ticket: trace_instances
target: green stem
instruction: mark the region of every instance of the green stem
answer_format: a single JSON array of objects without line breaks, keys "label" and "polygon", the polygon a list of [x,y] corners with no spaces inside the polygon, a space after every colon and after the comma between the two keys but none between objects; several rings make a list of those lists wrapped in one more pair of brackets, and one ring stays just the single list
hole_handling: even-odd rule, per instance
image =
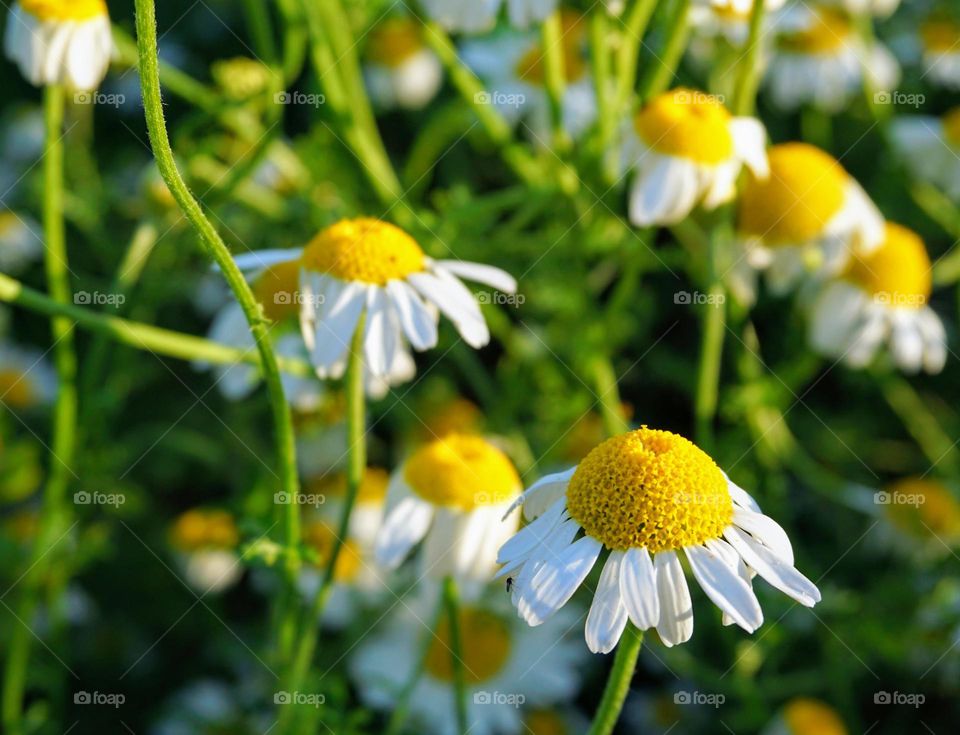
[{"label": "green stem", "polygon": [[455,710],[459,734],[466,735],[469,731],[469,722],[467,706],[465,675],[463,663],[463,650],[459,611],[459,595],[456,582],[452,576],[446,576],[443,581],[443,602],[447,615],[450,631],[450,648],[454,690]]},{"label": "green stem", "polygon": [[560,11],[556,10],[543,21],[541,29],[541,39],[544,73],[544,81],[549,104],[554,146],[561,149],[565,148],[568,141],[563,128],[563,102],[566,72],[563,50],[564,46],[563,32],[560,19]]},{"label": "green stem", "polygon": [[278,57],[277,46],[273,33],[273,26],[271,16],[265,0],[244,0],[244,7],[248,28],[256,53],[266,65],[272,65]]},{"label": "green stem", "polygon": [[618,49],[616,62],[617,68],[617,93],[615,109],[618,113],[626,107],[636,84],[639,51],[642,40],[657,5],[657,0],[635,0],[627,11],[623,24],[624,28],[621,37],[621,43]]},{"label": "green stem", "polygon": [[733,109],[737,116],[748,116],[753,114],[756,100],[756,94],[759,77],[759,66],[758,62],[761,43],[761,34],[765,12],[765,4],[763,0],[754,1],[750,16],[748,36],[740,65]]},{"label": "green stem", "polygon": [[[40,586],[56,555],[51,552],[51,546],[62,533],[69,515],[66,497],[74,460],[77,423],[76,358],[73,336],[74,326],[68,317],[56,316],[51,319],[54,360],[58,381],[57,399],[54,407],[50,467],[41,510],[40,529],[32,551],[32,563],[27,574],[17,616],[21,624],[13,624],[5,673],[2,706],[4,727],[8,733],[20,733],[22,725],[22,703],[33,632],[26,627],[32,623],[39,600]],[[46,140],[43,163],[44,179],[44,221],[46,278],[51,299],[60,304],[70,304],[71,295],[65,233],[63,168],[64,164],[63,123],[65,100],[64,89],[56,84],[44,89],[45,132]]]},{"label": "green stem", "polygon": [[706,302],[700,307],[706,309],[703,319],[701,349],[694,408],[695,420],[695,438],[700,447],[710,453],[713,443],[713,424],[717,409],[723,346],[725,331],[725,290],[717,275],[717,254],[718,240],[715,235],[710,241],[710,285]]},{"label": "green stem", "polygon": [[641,101],[645,101],[662,92],[671,86],[687,43],[690,29],[689,18],[691,0],[676,0],[674,12],[667,29],[664,47],[658,59],[651,64],[648,72],[641,81],[639,94]]},{"label": "green stem", "polygon": [[610,735],[615,727],[628,692],[642,644],[643,634],[633,624],[628,622],[617,648],[614,660],[602,698],[589,731],[587,735]]}]

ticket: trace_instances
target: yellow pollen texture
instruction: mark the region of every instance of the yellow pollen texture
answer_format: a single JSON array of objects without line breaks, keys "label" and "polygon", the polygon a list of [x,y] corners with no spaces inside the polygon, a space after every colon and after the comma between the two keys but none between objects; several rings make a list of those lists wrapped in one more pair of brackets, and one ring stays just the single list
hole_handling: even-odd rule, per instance
[{"label": "yellow pollen texture", "polygon": [[887,222],[884,242],[871,253],[852,259],[845,275],[846,279],[860,286],[871,295],[888,297],[890,305],[918,308],[926,304],[932,291],[931,263],[922,239],[914,232],[900,225]]},{"label": "yellow pollen texture", "polygon": [[948,143],[955,148],[960,149],[960,107],[954,107],[943,116],[942,123],[944,131],[944,135]]},{"label": "yellow pollen texture", "polygon": [[274,265],[264,270],[258,277],[252,287],[256,300],[260,303],[267,318],[273,321],[281,321],[286,318],[296,316],[299,312],[299,304],[296,296],[299,290],[299,282],[300,260],[292,260]]},{"label": "yellow pollen texture", "polygon": [[461,434],[451,434],[435,440],[421,447],[407,460],[404,471],[404,479],[417,495],[433,504],[467,511],[483,506],[500,504],[512,499],[518,494],[521,488],[520,478],[510,459],[500,450],[481,437]]},{"label": "yellow pollen texture", "polygon": [[956,540],[960,537],[960,505],[951,492],[942,484],[935,480],[917,477],[900,480],[887,487],[889,503],[885,507],[887,516],[897,528],[913,536],[923,538],[936,538]]},{"label": "yellow pollen texture", "polygon": [[808,698],[795,698],[786,705],[783,712],[783,717],[790,735],[847,735],[847,730],[842,721],[834,709],[817,700]]},{"label": "yellow pollen texture", "polygon": [[410,18],[395,17],[386,20],[378,25],[370,32],[368,44],[366,48],[366,56],[369,61],[389,67],[397,67],[418,53],[423,47],[421,27]]},{"label": "yellow pollen texture", "polygon": [[779,45],[783,50],[805,54],[827,54],[837,51],[845,46],[852,30],[849,19],[841,13],[827,8],[819,8],[816,12],[816,16],[808,28],[792,33],[786,34],[779,39]]},{"label": "yellow pollen texture", "polygon": [[81,21],[108,14],[106,3],[102,0],[20,0],[20,5],[25,11],[38,18],[45,21]]},{"label": "yellow pollen texture", "polygon": [[807,143],[786,143],[771,147],[768,152],[770,174],[767,179],[759,179],[749,174],[739,204],[738,226],[741,233],[761,238],[769,245],[801,245],[820,236],[827,225],[843,207],[848,176],[840,164],[828,154]]},{"label": "yellow pollen texture", "polygon": [[[466,684],[475,684],[488,680],[500,672],[508,660],[511,648],[510,628],[506,621],[487,611],[465,607],[458,612],[461,646],[461,656]],[[453,682],[452,649],[449,621],[445,616],[436,631],[425,660],[425,670],[435,679],[445,682]]]},{"label": "yellow pollen texture", "polygon": [[[303,537],[305,543],[316,551],[318,559],[317,564],[321,567],[325,567],[333,550],[336,536],[333,529],[322,521],[315,521],[305,527]],[[352,540],[348,539],[343,542],[338,555],[334,571],[334,580],[338,582],[350,582],[356,578],[360,570],[362,562],[361,555],[359,548]]]},{"label": "yellow pollen texture", "polygon": [[725,477],[710,457],[687,439],[667,431],[650,429],[645,427],[611,438],[598,446],[580,463],[567,488],[567,507],[571,517],[584,529],[585,533],[611,549],[645,548],[654,553],[703,543],[708,539],[719,538],[732,519],[733,507]]},{"label": "yellow pollen texture", "polygon": [[925,51],[943,54],[952,53],[960,53],[960,45],[957,44],[957,40],[960,36],[960,25],[946,15],[935,14],[921,24],[919,32]]},{"label": "yellow pollen texture", "polygon": [[698,91],[679,88],[659,95],[635,115],[634,126],[638,135],[647,146],[662,154],[686,159],[706,165],[715,165],[731,160],[734,150],[734,142],[729,126],[731,115],[717,98]]},{"label": "yellow pollen texture", "polygon": [[239,541],[239,533],[232,515],[226,511],[195,509],[186,512],[177,518],[171,532],[171,540],[174,546],[184,551],[194,551],[204,549],[227,549],[235,547]]},{"label": "yellow pollen texture", "polygon": [[17,370],[0,368],[0,396],[3,402],[15,408],[27,408],[35,403],[36,397],[32,384],[28,376],[21,371]]},{"label": "yellow pollen texture", "polygon": [[[389,476],[386,470],[378,467],[367,467],[357,493],[357,504],[371,504],[380,503],[385,499],[389,481]],[[312,480],[308,485],[309,492],[341,498],[346,496],[346,474],[341,472]]]},{"label": "yellow pollen texture", "polygon": [[320,232],[306,247],[301,260],[304,268],[330,275],[344,281],[357,281],[384,286],[391,280],[401,280],[424,269],[425,255],[415,240],[402,230],[394,225],[371,218],[344,219]]}]

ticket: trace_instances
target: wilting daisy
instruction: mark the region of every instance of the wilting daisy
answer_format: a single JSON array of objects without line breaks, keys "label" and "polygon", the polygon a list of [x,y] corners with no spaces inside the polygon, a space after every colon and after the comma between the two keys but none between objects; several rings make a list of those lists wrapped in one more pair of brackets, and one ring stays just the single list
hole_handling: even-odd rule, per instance
[{"label": "wilting daisy", "polygon": [[855,257],[838,279],[826,285],[813,306],[810,330],[810,342],[816,350],[843,361],[851,367],[860,368],[867,366],[886,342],[894,364],[904,372],[915,373],[922,369],[931,374],[943,370],[947,354],[946,335],[942,322],[928,304],[932,289],[931,264],[923,241],[916,233],[900,225],[887,222],[883,243],[872,252]]},{"label": "wilting daisy", "polygon": [[380,107],[387,109],[397,107],[408,109],[420,109],[433,99],[442,84],[442,69],[439,59],[426,45],[423,38],[423,27],[412,18],[404,16],[394,16],[382,22],[372,29],[368,35],[365,53],[364,75],[373,101]]},{"label": "wilting daisy", "polygon": [[39,259],[43,252],[42,228],[32,217],[9,210],[0,210],[0,271],[11,274],[16,274],[23,271],[29,264]]},{"label": "wilting daisy", "polygon": [[489,343],[490,334],[475,297],[458,278],[467,278],[508,293],[516,292],[516,281],[499,268],[457,260],[435,260],[427,256],[413,238],[394,225],[370,218],[344,219],[320,232],[303,250],[301,262],[301,329],[319,376],[337,378],[345,372],[349,346],[360,321],[364,319],[363,362],[372,379],[390,385],[410,379],[415,369],[406,343],[421,352],[436,345],[438,337],[438,310],[451,320],[467,344],[477,349]]},{"label": "wilting daisy", "polygon": [[776,49],[768,67],[764,83],[778,107],[790,110],[808,103],[827,112],[837,112],[866,87],[871,90],[891,90],[899,79],[900,71],[895,57],[878,42],[868,47],[857,32],[851,19],[844,14],[827,7],[811,7],[803,3],[794,3],[778,19],[779,35],[776,42]]},{"label": "wilting daisy", "polygon": [[763,179],[749,175],[738,201],[736,236],[741,254],[727,274],[733,288],[741,299],[749,303],[755,294],[755,274],[758,269],[765,271],[769,285],[779,294],[793,287],[805,276],[824,276],[836,274],[846,266],[853,253],[869,252],[883,239],[884,225],[883,217],[861,187],[832,156],[807,143],[787,143],[774,146],[768,151],[769,175]]},{"label": "wilting daisy", "polygon": [[111,26],[106,3],[102,0],[19,0],[13,4],[8,16],[5,37],[5,52],[8,58],[15,62],[26,79],[35,86],[62,84],[72,90],[85,91],[96,89],[103,79],[110,63],[113,47]]},{"label": "wilting daisy", "polygon": [[228,511],[208,509],[192,509],[178,517],[172,527],[170,535],[171,544],[177,553],[187,582],[202,594],[221,592],[236,583],[242,575],[243,569],[237,550],[239,542],[239,532],[232,515]]},{"label": "wilting daisy", "polygon": [[681,221],[698,205],[709,211],[732,199],[736,190],[736,180],[744,164],[761,178],[767,173],[766,132],[757,119],[732,116],[717,97],[690,89],[676,89],[657,96],[635,114],[626,138],[624,154],[625,162],[636,170],[629,196],[629,218],[635,226],[668,225]]},{"label": "wilting daisy", "polygon": [[[576,612],[566,611],[535,632],[529,629],[503,604],[480,602],[461,606],[458,616],[470,735],[529,732],[523,726],[531,710],[569,701],[578,692],[586,651],[567,635],[576,622]],[[391,618],[362,644],[348,666],[362,700],[371,708],[391,708],[417,665],[424,637],[430,638],[423,671],[409,700],[411,724],[421,733],[432,735],[456,735],[458,731],[455,715],[454,684],[449,620],[444,616],[435,632],[427,628],[434,615],[435,601],[426,596]],[[502,595],[490,594],[485,599],[503,600]]]},{"label": "wilting daisy", "polygon": [[924,77],[936,84],[954,90],[960,90],[960,22],[946,12],[940,13],[934,12],[921,24],[919,32],[921,42],[923,63],[925,68]]},{"label": "wilting daisy", "polygon": [[836,710],[822,701],[805,697],[798,697],[788,701],[776,718],[762,731],[762,735],[847,735],[848,731]]},{"label": "wilting daisy", "polygon": [[[449,30],[473,33],[489,30],[495,25],[503,0],[424,0],[422,4],[427,16]],[[557,0],[506,0],[508,15],[511,24],[516,27],[524,28],[547,17],[557,5]]]},{"label": "wilting daisy", "polygon": [[0,342],[0,404],[18,410],[29,409],[51,403],[56,395],[58,380],[56,373],[44,353],[37,350],[19,347],[9,342]]},{"label": "wilting daisy", "polygon": [[719,469],[712,459],[691,442],[671,432],[641,428],[612,438],[596,447],[576,468],[543,478],[526,491],[516,505],[523,505],[525,518],[533,521],[502,546],[497,560],[505,566],[498,574],[514,577],[512,598],[520,615],[532,626],[540,625],[571,599],[605,550],[609,550],[586,622],[585,635],[590,651],[606,653],[615,647],[629,619],[640,631],[656,627],[663,644],[670,646],[687,641],[693,633],[693,610],[681,559],[685,556],[700,587],[723,612],[724,624],[735,623],[750,633],[760,627],[764,618],[751,583],[754,574],[809,608],[821,599],[817,587],[795,569],[793,551],[785,531],[761,512],[754,500]]},{"label": "wilting daisy", "polygon": [[417,543],[424,541],[422,564],[423,571],[436,578],[452,575],[464,582],[487,583],[496,569],[497,548],[516,530],[517,522],[501,523],[502,515],[522,490],[522,483],[510,459],[499,449],[480,436],[451,434],[427,443],[414,452],[394,475],[388,494],[386,515],[376,542],[376,559],[390,570],[399,566]]},{"label": "wilting daisy", "polygon": [[890,122],[890,132],[893,143],[905,165],[917,179],[928,182],[939,188],[954,200],[960,200],[960,107],[955,107],[940,118],[921,116],[898,117]]}]

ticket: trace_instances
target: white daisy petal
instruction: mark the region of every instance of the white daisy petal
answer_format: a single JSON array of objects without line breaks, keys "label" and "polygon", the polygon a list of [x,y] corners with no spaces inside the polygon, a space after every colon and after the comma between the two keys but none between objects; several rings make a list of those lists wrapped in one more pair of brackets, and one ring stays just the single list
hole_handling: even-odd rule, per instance
[{"label": "white daisy petal", "polygon": [[433,505],[411,496],[402,499],[387,515],[378,536],[375,552],[377,562],[388,569],[397,568],[417,542],[423,539],[429,529],[434,513]]},{"label": "white daisy petal", "polygon": [[423,303],[420,298],[412,288],[402,281],[392,280],[387,283],[386,288],[394,306],[404,332],[415,350],[424,351],[436,346],[438,338],[437,318]]},{"label": "white daisy petal", "polygon": [[751,633],[763,624],[763,616],[758,601],[749,586],[722,559],[716,552],[701,546],[689,546],[684,549],[695,577],[706,594],[722,611],[727,613],[741,628]]},{"label": "white daisy petal", "polygon": [[518,610],[530,625],[535,626],[541,624],[567,602],[589,573],[596,561],[602,549],[602,543],[588,536],[584,536],[565,549],[558,555],[544,561],[543,565],[530,582],[519,601]]},{"label": "white daisy petal", "polygon": [[660,612],[655,569],[649,553],[646,548],[631,548],[625,552],[620,579],[620,588],[624,604],[632,623],[640,630],[646,630],[655,626],[659,622]]},{"label": "white daisy petal", "polygon": [[518,507],[522,505],[524,510],[524,517],[529,520],[538,517],[558,499],[564,495],[569,481],[575,472],[576,466],[566,471],[547,475],[542,478],[529,487],[508,509],[505,517],[511,513]]},{"label": "white daisy petal", "polygon": [[367,287],[357,283],[346,283],[334,298],[323,305],[323,313],[316,326],[316,341],[313,351],[313,364],[330,369],[348,350],[358,323],[367,301]]},{"label": "white daisy petal", "polygon": [[664,645],[669,647],[688,641],[693,634],[693,610],[689,590],[681,564],[675,552],[665,551],[654,554],[654,564],[660,609],[657,631]]},{"label": "white daisy petal", "polygon": [[621,599],[621,568],[623,561],[624,552],[612,551],[603,567],[598,586],[592,601],[585,626],[585,636],[588,648],[595,653],[608,653],[616,646],[626,625],[628,617],[626,608]]},{"label": "white daisy petal", "polygon": [[503,270],[489,265],[457,260],[440,260],[434,262],[434,265],[464,279],[490,286],[504,293],[513,294],[517,289],[517,282],[510,274]]},{"label": "white daisy petal", "polygon": [[818,588],[791,565],[787,564],[770,550],[736,528],[732,526],[724,530],[724,536],[749,566],[774,587],[806,606],[811,607],[821,600]]},{"label": "white daisy petal", "polygon": [[520,530],[498,550],[497,562],[501,564],[508,564],[527,555],[543,542],[555,527],[560,523],[565,507],[563,502],[558,501],[546,512]]},{"label": "white daisy petal", "polygon": [[775,521],[762,513],[750,511],[740,508],[734,508],[733,523],[740,529],[749,533],[769,548],[787,564],[794,565],[794,555],[792,545],[784,529]]},{"label": "white daisy petal", "polygon": [[411,274],[408,279],[421,295],[433,304],[452,321],[466,342],[472,347],[479,349],[489,342],[489,331],[474,297],[463,285],[452,276],[443,279],[441,270],[440,274],[420,273]]}]

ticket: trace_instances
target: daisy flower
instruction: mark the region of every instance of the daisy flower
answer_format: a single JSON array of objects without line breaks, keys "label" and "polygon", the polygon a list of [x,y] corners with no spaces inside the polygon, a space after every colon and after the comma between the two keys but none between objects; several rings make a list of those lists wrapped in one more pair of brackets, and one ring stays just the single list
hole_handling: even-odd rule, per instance
[{"label": "daisy flower", "polygon": [[762,731],[762,735],[847,735],[848,731],[836,710],[822,701],[805,697],[798,697],[788,701],[776,718]]},{"label": "daisy flower", "polygon": [[851,16],[868,15],[880,18],[889,17],[899,6],[902,0],[820,0],[820,4],[838,9]]},{"label": "daisy flower", "polygon": [[[730,44],[739,48],[746,42],[749,30],[749,23],[754,4],[752,0],[695,0],[691,10],[690,21],[697,34],[708,37],[724,37]],[[765,0],[765,20],[768,26],[771,16],[783,6],[785,0]],[[704,62],[711,60],[704,54],[699,54]]]},{"label": "daisy flower", "polygon": [[793,549],[785,532],[697,446],[677,434],[645,427],[611,438],[598,446],[575,468],[540,479],[513,506],[523,505],[525,518],[533,521],[502,546],[497,560],[504,565],[497,576],[513,575],[513,601],[521,617],[534,627],[541,624],[565,605],[585,580],[604,549],[608,550],[584,630],[590,651],[606,653],[615,647],[629,619],[640,631],[655,627],[665,646],[686,642],[693,632],[693,609],[680,557],[685,557],[698,584],[723,613],[724,624],[734,623],[751,633],[761,626],[764,618],[751,582],[755,573],[801,604],[811,607],[821,599],[817,587],[794,568]]},{"label": "daisy flower", "polygon": [[884,225],[883,217],[862,188],[832,156],[807,143],[786,143],[774,146],[768,151],[769,175],[764,178],[749,175],[738,201],[736,236],[738,250],[744,254],[728,273],[733,290],[744,302],[751,303],[755,293],[756,270],[765,270],[768,283],[775,293],[785,293],[807,275],[826,276],[836,274],[845,267],[853,253],[868,252],[879,244],[883,237]]},{"label": "daisy flower", "polygon": [[422,108],[434,98],[441,86],[443,78],[442,67],[438,58],[424,43],[422,26],[412,18],[396,16],[379,23],[368,35],[365,56],[364,74],[371,97],[375,104],[384,109],[397,107],[414,110]]},{"label": "daisy flower", "polygon": [[919,30],[923,63],[925,68],[924,77],[928,77],[935,84],[953,90],[960,90],[960,21],[946,12],[940,13],[934,12],[922,23]]},{"label": "daisy flower", "polygon": [[42,352],[32,349],[19,347],[9,342],[0,342],[0,403],[9,408],[21,410],[47,405],[53,401],[57,392],[58,380],[55,370]]},{"label": "daisy flower", "polygon": [[890,133],[894,147],[913,176],[922,181],[928,182],[941,189],[952,199],[960,201],[960,107],[954,107],[940,118],[924,116],[899,117],[891,121]]},{"label": "daisy flower", "polygon": [[889,484],[873,496],[874,509],[879,509],[885,522],[880,544],[885,552],[891,547],[905,553],[921,552],[921,555],[940,556],[948,554],[952,548],[960,547],[960,504],[957,500],[954,492],[939,480],[929,477],[906,477]]},{"label": "daisy flower", "polygon": [[922,239],[914,232],[900,225],[887,222],[883,243],[871,252],[853,259],[838,279],[827,284],[812,307],[810,341],[814,349],[843,361],[852,368],[865,368],[886,342],[894,364],[903,371],[937,373],[944,369],[947,353],[946,335],[942,322],[928,304],[932,289],[931,263]]},{"label": "daisy flower", "polygon": [[301,330],[320,378],[340,378],[345,371],[349,346],[360,320],[365,314],[363,343],[364,365],[372,381],[379,382],[384,388],[375,392],[382,396],[387,386],[409,380],[416,371],[406,343],[421,352],[437,344],[438,310],[451,320],[465,341],[476,349],[489,343],[490,334],[474,295],[458,280],[461,276],[512,294],[517,289],[515,280],[499,268],[456,260],[434,260],[428,257],[413,238],[392,224],[370,218],[344,219],[320,232],[303,250],[301,261]]},{"label": "daisy flower", "polygon": [[86,91],[96,89],[106,74],[113,50],[111,25],[105,0],[18,0],[13,5],[8,16],[5,37],[5,52],[8,58],[17,64],[24,77],[35,86],[62,84],[71,90]]},{"label": "daisy flower", "polygon": [[42,227],[28,215],[19,214],[11,210],[0,210],[0,271],[11,274],[16,274],[21,272],[33,262],[38,260],[43,252]]},{"label": "daisy flower", "polygon": [[[427,16],[449,30],[475,33],[493,29],[504,0],[423,0],[422,6]],[[527,28],[530,24],[544,20],[557,6],[557,0],[506,0],[509,20],[512,25],[519,28]]]},{"label": "daisy flower", "polygon": [[171,544],[176,551],[187,582],[203,595],[221,592],[235,584],[243,574],[243,567],[236,549],[239,543],[239,532],[233,517],[228,511],[207,509],[193,509],[180,515],[173,524],[170,534]]},{"label": "daisy flower", "polygon": [[450,434],[428,443],[414,451],[392,478],[384,521],[377,538],[376,555],[378,562],[389,569],[397,568],[417,543],[423,541],[422,566],[434,579],[452,575],[462,582],[488,583],[496,568],[497,549],[516,530],[517,522],[503,524],[500,520],[522,489],[522,483],[510,459],[499,449],[480,436]]},{"label": "daisy flower", "polygon": [[890,90],[899,81],[900,71],[895,57],[881,44],[866,45],[847,15],[827,7],[810,7],[802,3],[795,3],[778,18],[780,33],[776,41],[776,49],[765,76],[765,83],[774,103],[782,109],[791,110],[809,104],[826,112],[838,112],[866,87],[872,90]]},{"label": "daisy flower", "polygon": [[694,90],[679,88],[657,96],[635,114],[625,142],[624,160],[636,170],[629,196],[629,218],[635,226],[668,225],[681,221],[697,206],[711,210],[731,200],[736,193],[736,180],[744,164],[761,178],[767,174],[766,134],[762,124],[754,118],[732,116],[724,106],[721,98]]},{"label": "daisy flower", "polygon": [[[535,708],[540,709],[568,701],[577,694],[587,653],[566,635],[576,622],[576,613],[568,610],[534,632],[515,617],[506,605],[488,602],[461,605],[458,615],[470,735],[489,735],[528,732],[522,725]],[[359,647],[347,666],[362,700],[369,706],[383,710],[392,707],[417,666],[424,636],[431,636],[422,673],[409,700],[411,724],[427,735],[457,735],[449,619],[444,616],[434,633],[427,630],[424,620],[429,620],[436,603],[426,596],[392,618]]]}]

